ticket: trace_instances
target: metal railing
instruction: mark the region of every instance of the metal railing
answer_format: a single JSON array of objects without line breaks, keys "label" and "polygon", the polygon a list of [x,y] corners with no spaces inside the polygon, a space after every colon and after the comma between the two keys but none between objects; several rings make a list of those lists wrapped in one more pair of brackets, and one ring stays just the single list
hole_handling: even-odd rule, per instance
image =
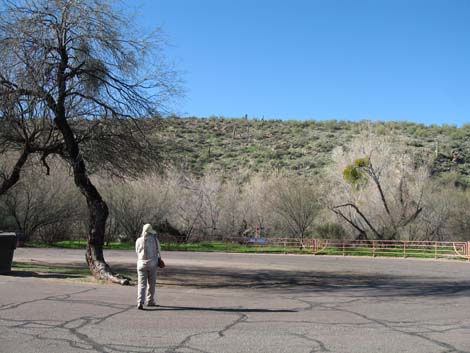
[{"label": "metal railing", "polygon": [[[235,242],[248,245],[255,247],[264,252],[266,251],[290,253],[308,253],[316,255],[332,255],[347,256],[351,255],[360,256],[385,257],[400,257],[404,258],[411,257],[419,258],[450,259],[465,259],[470,262],[470,242],[417,241],[397,240],[335,240],[313,239],[287,238],[254,238],[249,239],[243,238],[229,238],[227,242]],[[255,253],[257,249],[253,249]]]}]

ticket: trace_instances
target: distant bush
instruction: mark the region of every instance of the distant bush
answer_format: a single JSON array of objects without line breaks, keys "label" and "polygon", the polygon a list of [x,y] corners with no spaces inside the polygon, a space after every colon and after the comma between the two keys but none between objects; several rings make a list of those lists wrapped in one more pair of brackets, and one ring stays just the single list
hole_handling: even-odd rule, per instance
[{"label": "distant bush", "polygon": [[327,224],[323,224],[316,226],[315,231],[319,238],[328,239],[343,239],[346,235],[347,234],[345,230],[340,224],[334,223],[325,223]]}]

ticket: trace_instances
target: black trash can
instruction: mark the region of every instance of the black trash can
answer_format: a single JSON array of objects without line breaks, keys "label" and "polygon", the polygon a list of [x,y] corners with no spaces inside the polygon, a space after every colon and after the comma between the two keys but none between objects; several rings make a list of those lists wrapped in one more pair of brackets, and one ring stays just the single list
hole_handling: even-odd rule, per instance
[{"label": "black trash can", "polygon": [[10,233],[0,232],[0,274],[5,274],[10,272],[13,258],[13,254],[16,247],[17,238],[15,233]]}]

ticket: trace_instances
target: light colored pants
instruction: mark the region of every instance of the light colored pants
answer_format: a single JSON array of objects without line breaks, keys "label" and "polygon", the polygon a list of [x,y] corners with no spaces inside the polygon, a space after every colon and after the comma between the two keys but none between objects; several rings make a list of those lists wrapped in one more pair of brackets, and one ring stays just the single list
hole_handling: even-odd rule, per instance
[{"label": "light colored pants", "polygon": [[155,303],[155,292],[157,272],[157,263],[152,261],[145,265],[137,263],[138,282],[137,305],[144,304],[144,300],[146,296],[147,304],[151,304]]}]

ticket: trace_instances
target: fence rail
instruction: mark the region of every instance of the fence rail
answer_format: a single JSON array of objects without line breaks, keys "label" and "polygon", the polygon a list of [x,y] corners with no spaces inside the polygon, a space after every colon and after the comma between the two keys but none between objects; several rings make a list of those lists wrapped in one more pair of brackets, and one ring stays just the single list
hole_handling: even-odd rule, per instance
[{"label": "fence rail", "polygon": [[316,255],[320,255],[324,254],[345,256],[349,255],[370,256],[375,257],[379,256],[398,257],[415,257],[441,259],[444,258],[465,259],[470,262],[470,242],[417,241],[383,240],[333,240],[313,239],[287,238],[229,238],[227,242],[235,242],[250,245],[254,247],[258,247],[262,250],[270,249],[280,251],[287,253],[310,253]]}]

